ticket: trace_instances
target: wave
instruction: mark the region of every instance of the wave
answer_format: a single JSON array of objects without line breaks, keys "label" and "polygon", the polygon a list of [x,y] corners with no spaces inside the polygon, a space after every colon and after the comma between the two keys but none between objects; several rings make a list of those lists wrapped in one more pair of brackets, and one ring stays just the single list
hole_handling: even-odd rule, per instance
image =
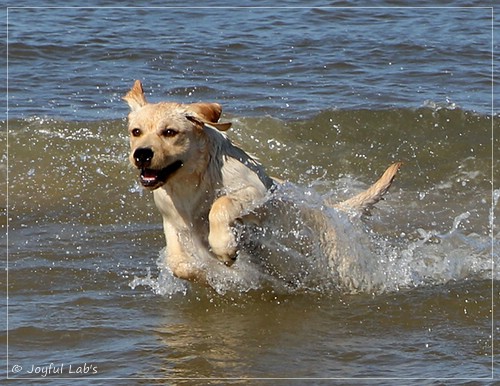
[{"label": "wave", "polygon": [[[436,284],[473,277],[498,279],[498,272],[492,272],[491,261],[498,263],[497,244],[492,241],[493,221],[497,214],[498,190],[492,189],[492,177],[498,169],[498,157],[491,159],[492,147],[499,141],[491,135],[499,127],[493,117],[463,110],[455,106],[437,106],[430,103],[418,109],[356,110],[325,110],[310,117],[286,120],[265,116],[225,116],[234,123],[229,135],[246,150],[262,159],[270,174],[289,181],[275,201],[291,196],[303,211],[319,212],[326,219],[318,230],[304,218],[288,223],[286,230],[269,223],[268,229],[252,230],[252,237],[259,240],[263,246],[259,257],[264,263],[255,271],[253,251],[247,253],[229,284],[214,273],[214,287],[222,293],[234,287],[244,290],[269,285],[289,291],[325,289],[348,291],[391,291],[432,283]],[[128,140],[125,120],[69,121],[46,117],[8,120],[9,160],[9,208],[14,221],[29,227],[42,219],[59,222],[75,221],[83,225],[144,224],[161,223],[150,196],[139,187],[135,170],[128,164]],[[403,161],[404,165],[386,199],[371,218],[352,224],[331,210],[317,207],[325,200],[341,200],[367,187],[393,161]],[[355,264],[341,272],[329,261],[328,252],[317,248],[326,227],[340,225],[347,229],[346,246],[356,235],[360,252]],[[168,270],[159,263],[159,277],[140,277],[133,284],[149,284],[158,293],[185,291],[185,287],[169,276]],[[0,165],[0,173],[7,179],[6,162]]]}]

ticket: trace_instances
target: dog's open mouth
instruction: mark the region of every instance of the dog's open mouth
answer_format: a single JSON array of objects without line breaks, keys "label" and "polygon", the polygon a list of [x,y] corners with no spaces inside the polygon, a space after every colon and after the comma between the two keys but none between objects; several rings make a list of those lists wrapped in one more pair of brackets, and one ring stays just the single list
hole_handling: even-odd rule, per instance
[{"label": "dog's open mouth", "polygon": [[162,169],[158,170],[146,168],[141,169],[140,177],[140,181],[143,186],[149,188],[155,188],[160,186],[165,183],[170,176],[183,166],[183,162],[181,160],[177,160],[166,167]]}]

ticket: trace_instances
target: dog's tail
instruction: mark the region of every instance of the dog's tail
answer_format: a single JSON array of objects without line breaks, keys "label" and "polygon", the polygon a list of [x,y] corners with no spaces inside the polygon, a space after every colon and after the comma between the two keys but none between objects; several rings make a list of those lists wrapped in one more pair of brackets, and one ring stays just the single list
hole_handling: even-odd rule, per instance
[{"label": "dog's tail", "polygon": [[361,212],[367,214],[369,214],[374,205],[381,200],[391,185],[398,171],[402,164],[401,162],[396,162],[387,168],[383,175],[370,187],[366,190],[347,200],[334,205],[334,208],[344,211],[353,212]]}]

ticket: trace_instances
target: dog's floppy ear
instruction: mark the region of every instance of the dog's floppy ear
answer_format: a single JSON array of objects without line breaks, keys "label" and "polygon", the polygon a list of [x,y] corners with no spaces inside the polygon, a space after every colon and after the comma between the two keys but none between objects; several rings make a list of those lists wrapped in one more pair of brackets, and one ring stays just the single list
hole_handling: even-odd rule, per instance
[{"label": "dog's floppy ear", "polygon": [[190,121],[194,123],[200,127],[201,130],[205,125],[208,126],[215,128],[220,131],[226,131],[230,128],[232,124],[231,122],[221,123],[213,122],[209,122],[205,119],[201,117],[196,113],[195,112],[187,111],[185,117]]},{"label": "dog's floppy ear", "polygon": [[215,103],[194,103],[187,106],[188,112],[186,116],[188,119],[203,126],[205,124],[212,126],[221,131],[225,131],[229,129],[233,125],[229,122],[225,123],[218,123],[218,121],[222,112],[222,108],[219,104]]},{"label": "dog's floppy ear", "polygon": [[128,104],[131,110],[132,111],[136,111],[147,103],[144,93],[143,89],[142,84],[140,80],[136,80],[133,86],[127,94],[123,98]]},{"label": "dog's floppy ear", "polygon": [[193,103],[188,105],[188,110],[197,113],[201,117],[207,122],[218,122],[219,119],[222,112],[222,108],[220,104],[216,103]]}]

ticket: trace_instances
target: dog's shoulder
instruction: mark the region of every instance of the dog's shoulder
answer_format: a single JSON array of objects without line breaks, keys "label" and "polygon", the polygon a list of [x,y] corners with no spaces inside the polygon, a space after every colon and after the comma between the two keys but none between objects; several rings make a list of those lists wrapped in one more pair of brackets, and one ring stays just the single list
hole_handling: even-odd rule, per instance
[{"label": "dog's shoulder", "polygon": [[267,174],[262,164],[253,156],[231,141],[226,134],[212,128],[208,128],[207,133],[212,143],[211,148],[213,159],[213,165],[221,171],[224,188],[228,189],[239,189],[243,186],[248,185],[262,185],[267,191],[273,184],[273,180]]}]

